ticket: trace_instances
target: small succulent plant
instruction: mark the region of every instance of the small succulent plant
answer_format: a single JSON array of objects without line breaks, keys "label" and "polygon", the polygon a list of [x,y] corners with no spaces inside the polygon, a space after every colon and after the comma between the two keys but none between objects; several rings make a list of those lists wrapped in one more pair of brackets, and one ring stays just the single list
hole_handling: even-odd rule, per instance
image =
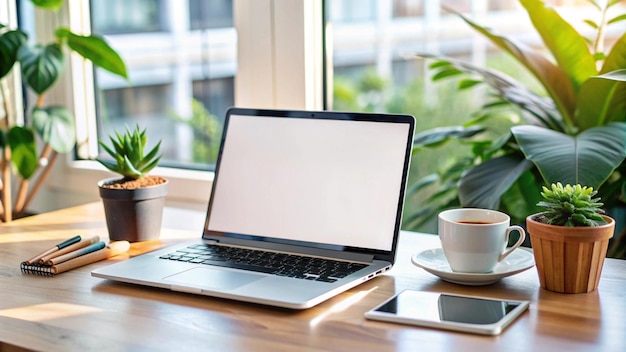
[{"label": "small succulent plant", "polygon": [[120,134],[119,132],[115,132],[116,136],[110,136],[111,148],[101,141],[98,142],[106,152],[112,157],[114,161],[98,159],[96,160],[108,169],[123,176],[126,179],[138,179],[143,177],[157,165],[162,155],[158,155],[161,142],[160,140],[147,154],[144,154],[147,142],[146,129],[141,130],[138,124],[135,129],[132,131],[127,128],[124,134]]},{"label": "small succulent plant", "polygon": [[574,227],[579,226],[597,226],[607,223],[602,216],[604,212],[600,207],[604,204],[600,202],[600,198],[593,198],[597,192],[591,187],[585,187],[578,184],[573,186],[568,184],[564,186],[560,182],[551,185],[551,190],[544,186],[541,194],[544,200],[536,205],[547,209],[537,217],[537,220],[544,223],[553,225]]}]

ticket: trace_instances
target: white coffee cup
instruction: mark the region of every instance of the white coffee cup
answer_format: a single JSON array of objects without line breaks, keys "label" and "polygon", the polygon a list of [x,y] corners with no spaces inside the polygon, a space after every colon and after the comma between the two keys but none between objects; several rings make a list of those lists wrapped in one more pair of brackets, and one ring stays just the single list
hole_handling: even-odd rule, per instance
[{"label": "white coffee cup", "polygon": [[[507,214],[494,210],[470,208],[460,208],[443,211],[438,215],[439,235],[445,256],[452,270],[456,272],[479,273],[485,273],[492,272],[496,265],[521,245],[525,238],[525,230],[519,226],[510,226],[510,218]],[[510,234],[516,230],[519,234],[519,240],[510,248],[506,248]]]}]

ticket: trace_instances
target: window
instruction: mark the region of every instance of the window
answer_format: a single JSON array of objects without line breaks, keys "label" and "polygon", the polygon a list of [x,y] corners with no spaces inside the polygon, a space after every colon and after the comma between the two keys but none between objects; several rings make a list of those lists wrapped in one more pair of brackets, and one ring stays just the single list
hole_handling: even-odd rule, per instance
[{"label": "window", "polygon": [[[105,33],[112,46],[118,50],[128,65],[130,84],[98,69],[95,82],[95,90],[100,93],[96,102],[97,130],[99,140],[107,140],[111,133],[138,124],[148,130],[150,145],[162,140],[162,153],[161,166],[206,170],[214,170],[215,157],[204,159],[208,154],[200,149],[210,138],[213,144],[220,134],[203,132],[202,127],[220,124],[218,116],[223,116],[226,109],[234,103],[234,76],[236,72],[236,37],[233,26],[232,1],[208,1],[188,0],[182,1],[140,0],[127,1],[91,0],[91,30],[95,33]],[[94,156],[79,155],[84,158]]]},{"label": "window", "polygon": [[[170,146],[166,147],[165,164],[154,171],[170,179],[167,203],[205,210],[212,182],[211,147],[205,144],[215,136],[197,131],[215,116],[218,123],[227,106],[322,109],[321,49],[322,39],[321,2],[313,1],[251,0],[213,1],[173,0],[114,1],[104,0],[69,0],[57,14],[34,10],[28,0],[20,0],[21,20],[47,37],[59,24],[66,25],[76,32],[107,32],[105,39],[123,55],[131,74],[131,84],[99,70],[94,73],[90,63],[74,58],[68,61],[67,78],[58,82],[54,94],[49,95],[47,101],[66,105],[75,111],[78,137],[77,156],[66,154],[67,162],[57,162],[45,185],[31,206],[32,211],[41,212],[98,200],[96,181],[112,175],[95,162],[88,160],[98,154],[98,141],[114,128],[143,119],[156,119],[147,127],[152,141],[164,136]],[[129,13],[109,21],[96,16],[89,22],[89,5],[93,3],[94,7],[112,5],[103,11],[112,12],[119,2],[137,9],[143,6],[145,11],[135,20],[129,20]],[[221,15],[232,13],[227,20]],[[195,10],[210,4],[211,8]]]}]

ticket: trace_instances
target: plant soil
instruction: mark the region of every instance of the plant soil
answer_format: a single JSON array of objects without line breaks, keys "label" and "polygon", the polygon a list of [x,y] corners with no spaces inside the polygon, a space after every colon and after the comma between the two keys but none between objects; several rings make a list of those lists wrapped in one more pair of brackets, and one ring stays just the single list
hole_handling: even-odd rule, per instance
[{"label": "plant soil", "polygon": [[146,176],[141,178],[137,179],[122,178],[103,185],[101,186],[105,188],[118,189],[135,189],[152,186],[155,186],[166,182],[165,178],[158,176]]}]

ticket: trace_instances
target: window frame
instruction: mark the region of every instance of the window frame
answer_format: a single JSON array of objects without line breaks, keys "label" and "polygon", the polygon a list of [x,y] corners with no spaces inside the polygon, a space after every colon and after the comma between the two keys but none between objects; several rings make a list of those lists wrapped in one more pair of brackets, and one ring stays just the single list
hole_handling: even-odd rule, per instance
[{"label": "window frame", "polygon": [[[323,69],[322,54],[323,39],[322,2],[314,0],[233,0],[234,23],[237,33],[237,72],[235,76],[235,105],[241,107],[319,110],[323,108]],[[73,154],[66,154],[64,158],[59,158],[42,188],[28,210],[35,212],[43,212],[99,200],[97,182],[102,179],[115,176],[93,160],[76,160]],[[93,75],[92,65],[74,54],[68,61],[67,73],[57,84],[47,102],[65,105],[74,109],[77,128],[77,148],[87,148],[92,154],[97,145]],[[166,177],[171,182],[166,204],[201,209],[206,208],[214,176],[213,172],[159,167],[151,173]],[[62,23],[78,33],[89,33],[89,8],[87,0],[68,0],[56,14],[36,11],[37,35],[48,36]],[[170,6],[175,6],[179,0],[167,0]]]}]

